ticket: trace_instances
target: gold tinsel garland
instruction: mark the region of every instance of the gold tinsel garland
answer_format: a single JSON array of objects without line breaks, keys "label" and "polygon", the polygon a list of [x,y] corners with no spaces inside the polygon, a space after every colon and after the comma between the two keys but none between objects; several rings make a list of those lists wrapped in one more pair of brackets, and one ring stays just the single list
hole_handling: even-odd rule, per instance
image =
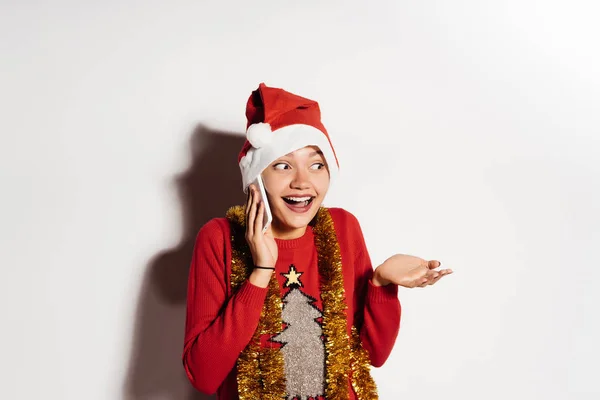
[{"label": "gold tinsel garland", "polygon": [[[257,399],[274,400],[285,398],[286,389],[285,382],[283,354],[276,348],[262,349],[260,343],[261,335],[266,334],[273,335],[282,331],[281,316],[282,303],[278,281],[274,273],[269,283],[267,294],[257,328],[249,344],[241,354],[237,362],[238,390],[240,400],[253,400]],[[226,216],[231,221],[232,267],[232,271],[230,279],[232,290],[237,289],[249,276],[252,271],[253,264],[251,254],[245,238],[245,211],[241,206],[231,207]]]},{"label": "gold tinsel garland", "polygon": [[[370,374],[370,362],[368,352],[363,348],[357,329],[352,325],[350,338],[347,333],[347,329],[345,293],[340,248],[331,215],[326,208],[322,207],[318,211],[314,230],[318,259],[318,266],[321,277],[321,295],[323,307],[323,318],[322,327],[325,339],[326,361],[326,392],[325,397],[329,400],[349,400],[348,383],[349,376],[359,400],[378,400],[376,386]],[[286,392],[283,355],[278,348],[261,348],[260,339],[263,334],[275,335],[282,330],[282,305],[279,287],[275,273],[269,283],[267,295],[257,329],[248,345],[241,354],[237,363],[237,375],[239,400],[274,399],[286,398]],[[226,216],[231,223],[232,262],[231,285],[234,291],[249,277],[253,267],[251,255],[245,239],[245,209],[241,206],[234,206],[228,210]]]}]

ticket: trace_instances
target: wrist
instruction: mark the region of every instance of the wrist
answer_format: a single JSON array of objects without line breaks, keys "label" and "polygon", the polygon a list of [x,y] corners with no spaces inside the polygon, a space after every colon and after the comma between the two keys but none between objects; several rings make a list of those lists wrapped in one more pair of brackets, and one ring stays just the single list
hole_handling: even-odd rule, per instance
[{"label": "wrist", "polygon": [[268,276],[272,275],[275,271],[275,268],[270,267],[254,266],[253,271],[252,269],[252,274]]},{"label": "wrist", "polygon": [[375,286],[385,286],[389,284],[390,282],[381,276],[381,273],[379,272],[379,268],[376,268],[373,275],[371,279],[372,284]]},{"label": "wrist", "polygon": [[254,268],[248,279],[253,285],[265,288],[267,287],[269,283],[274,272],[274,270],[268,269],[264,269]]}]

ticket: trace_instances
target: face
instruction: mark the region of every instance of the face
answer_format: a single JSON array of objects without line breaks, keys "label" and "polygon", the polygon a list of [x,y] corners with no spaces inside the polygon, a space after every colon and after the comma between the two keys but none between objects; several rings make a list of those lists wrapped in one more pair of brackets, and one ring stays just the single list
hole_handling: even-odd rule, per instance
[{"label": "face", "polygon": [[298,237],[304,233],[307,226],[316,214],[323,201],[329,187],[329,172],[324,157],[317,146],[307,146],[277,159],[263,171],[262,176],[273,216],[272,230],[275,237],[286,239]]}]

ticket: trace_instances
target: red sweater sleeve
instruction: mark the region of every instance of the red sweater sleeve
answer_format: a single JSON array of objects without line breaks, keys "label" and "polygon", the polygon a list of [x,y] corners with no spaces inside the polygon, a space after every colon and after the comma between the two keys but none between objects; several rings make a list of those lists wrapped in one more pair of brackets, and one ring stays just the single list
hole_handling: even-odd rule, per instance
[{"label": "red sweater sleeve", "polygon": [[202,227],[196,238],[193,255],[189,272],[183,362],[186,374],[194,387],[200,391],[209,394],[214,394],[235,365],[237,359],[250,340],[258,324],[262,308],[267,292],[267,288],[260,288],[246,280],[233,295],[227,298],[228,286],[227,261],[230,257],[229,228],[227,220],[220,218],[210,221]]},{"label": "red sweater sleeve", "polygon": [[378,287],[372,284],[373,268],[359,222],[353,214],[348,213],[348,223],[355,248],[355,293],[357,297],[355,313],[355,323],[359,331],[363,346],[369,352],[371,364],[375,367],[381,367],[388,358],[394,346],[400,327],[401,308],[398,296],[398,286],[393,284]]}]

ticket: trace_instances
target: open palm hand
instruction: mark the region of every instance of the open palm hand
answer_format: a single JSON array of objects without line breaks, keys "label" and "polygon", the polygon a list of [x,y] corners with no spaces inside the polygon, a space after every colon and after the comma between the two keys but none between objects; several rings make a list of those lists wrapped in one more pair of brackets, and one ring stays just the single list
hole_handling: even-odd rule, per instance
[{"label": "open palm hand", "polygon": [[435,270],[442,264],[436,260],[427,260],[414,256],[402,254],[396,254],[388,259],[376,269],[372,281],[377,286],[382,286],[390,283],[409,288],[419,287],[423,287],[434,284],[444,276],[452,273],[452,269],[447,269]]}]

